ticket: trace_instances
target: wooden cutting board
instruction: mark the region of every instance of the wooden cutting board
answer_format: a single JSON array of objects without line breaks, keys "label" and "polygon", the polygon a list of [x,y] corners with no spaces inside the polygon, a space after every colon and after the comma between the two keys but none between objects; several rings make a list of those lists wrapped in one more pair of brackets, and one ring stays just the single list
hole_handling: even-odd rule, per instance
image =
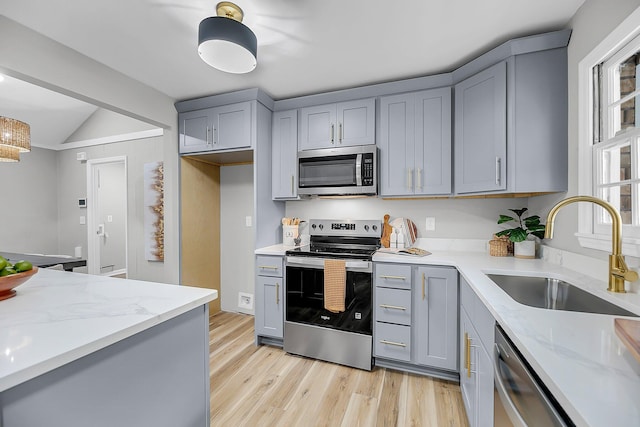
[{"label": "wooden cutting board", "polygon": [[614,329],[617,335],[629,350],[634,357],[640,362],[640,320],[633,320],[618,318],[614,318]]}]

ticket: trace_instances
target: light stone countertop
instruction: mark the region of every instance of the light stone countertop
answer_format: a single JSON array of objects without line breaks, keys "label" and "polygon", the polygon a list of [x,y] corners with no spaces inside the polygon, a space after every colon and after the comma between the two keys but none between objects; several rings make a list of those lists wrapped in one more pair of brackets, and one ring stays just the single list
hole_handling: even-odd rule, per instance
[{"label": "light stone countertop", "polygon": [[[417,257],[376,252],[373,258],[374,262],[385,262],[449,266],[456,267],[486,306],[573,421],[579,426],[623,426],[640,425],[640,366],[615,334],[613,319],[618,316],[542,309],[528,306],[516,302],[485,275],[493,273],[552,277],[561,279],[626,309],[640,315],[640,297],[639,293],[614,294],[606,291],[607,283],[540,259],[527,260],[510,257],[492,257],[475,245],[474,251],[444,250],[431,248],[426,240],[418,242],[419,246],[430,251],[432,255]],[[276,245],[256,251],[256,254],[283,255],[287,247]]]},{"label": "light stone countertop", "polygon": [[15,288],[17,296],[0,302],[0,392],[22,383],[200,306],[218,297],[217,291],[206,289],[51,270],[42,268],[27,282]]}]

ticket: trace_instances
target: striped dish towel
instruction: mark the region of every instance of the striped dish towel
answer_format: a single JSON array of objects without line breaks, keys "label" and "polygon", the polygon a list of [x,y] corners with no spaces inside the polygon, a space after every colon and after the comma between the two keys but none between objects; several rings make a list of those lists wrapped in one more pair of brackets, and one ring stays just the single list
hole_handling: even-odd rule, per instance
[{"label": "striped dish towel", "polygon": [[346,271],[346,262],[343,260],[329,259],[325,259],[324,264],[324,308],[329,311],[336,313],[345,312]]}]

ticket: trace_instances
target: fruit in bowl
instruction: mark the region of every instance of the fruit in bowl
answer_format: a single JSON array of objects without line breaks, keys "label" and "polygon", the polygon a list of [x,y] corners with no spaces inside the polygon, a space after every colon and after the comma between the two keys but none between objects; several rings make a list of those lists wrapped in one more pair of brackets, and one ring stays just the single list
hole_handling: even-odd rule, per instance
[{"label": "fruit in bowl", "polygon": [[14,288],[24,283],[37,273],[38,269],[37,267],[33,267],[31,263],[27,261],[18,261],[14,265],[0,255],[0,300],[8,299],[16,295]]}]

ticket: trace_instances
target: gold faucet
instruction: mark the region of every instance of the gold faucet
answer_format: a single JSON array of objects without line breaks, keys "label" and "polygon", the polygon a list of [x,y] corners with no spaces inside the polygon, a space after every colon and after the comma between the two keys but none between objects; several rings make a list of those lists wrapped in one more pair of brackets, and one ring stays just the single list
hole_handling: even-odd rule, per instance
[{"label": "gold faucet", "polygon": [[608,291],[623,293],[625,292],[625,280],[632,282],[638,280],[638,274],[634,271],[629,269],[622,254],[622,238],[621,234],[622,220],[620,215],[616,208],[606,201],[590,196],[573,196],[560,201],[551,209],[547,217],[545,233],[544,237],[550,240],[553,236],[554,219],[557,213],[562,207],[575,202],[590,202],[598,205],[604,208],[610,215],[612,219],[612,252],[609,258],[609,276]]}]

